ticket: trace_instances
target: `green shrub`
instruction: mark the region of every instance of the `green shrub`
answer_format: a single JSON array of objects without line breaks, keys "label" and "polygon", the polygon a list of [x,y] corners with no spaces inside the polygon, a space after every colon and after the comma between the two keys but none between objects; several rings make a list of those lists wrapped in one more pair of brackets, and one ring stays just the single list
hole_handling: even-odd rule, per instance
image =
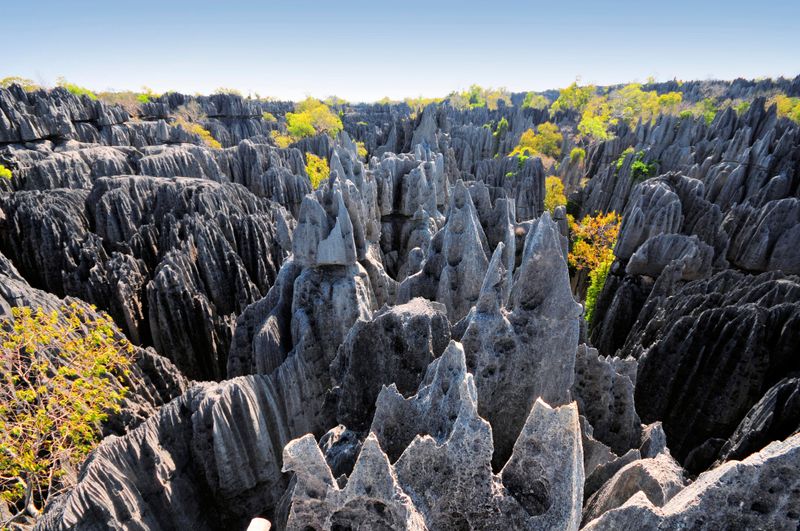
[{"label": "green shrub", "polygon": [[590,284],[587,290],[585,305],[585,319],[591,326],[598,297],[602,291],[612,264],[613,264],[613,256],[604,261],[589,273]]},{"label": "green shrub", "polygon": [[128,375],[133,347],[115,329],[111,318],[106,315],[92,317],[81,307],[74,304],[51,312],[25,307],[11,309],[11,317],[0,319],[0,503],[9,504],[14,513],[37,515],[49,498],[70,486],[70,478],[66,471],[77,467],[101,439],[101,425],[111,411],[118,414],[126,389],[116,381]]},{"label": "green shrub", "polygon": [[570,152],[570,161],[573,163],[580,163],[584,161],[586,155],[586,151],[582,148],[578,147],[574,147]]},{"label": "green shrub", "polygon": [[329,164],[327,160],[319,157],[310,152],[306,152],[306,170],[310,180],[313,189],[317,189],[323,181],[329,178],[330,174]]},{"label": "green shrub", "polygon": [[277,118],[271,113],[267,112],[262,112],[262,117],[266,122],[273,123],[277,122]]},{"label": "green shrub", "polygon": [[12,178],[12,171],[7,168],[4,165],[0,164],[0,178],[11,180]]},{"label": "green shrub", "polygon": [[678,115],[680,119],[682,119],[693,118],[694,116],[693,112],[691,110],[687,109],[682,111]]},{"label": "green shrub", "polygon": [[751,102],[747,101],[742,101],[740,102],[734,106],[735,112],[736,110],[737,115],[741,115],[747,112],[751,106]]},{"label": "green shrub", "polygon": [[8,88],[12,85],[18,85],[22,88],[27,92],[31,92],[40,89],[41,87],[33,81],[29,79],[16,76],[11,76],[1,79],[0,80],[0,87],[4,88]]},{"label": "green shrub", "polygon": [[58,86],[63,87],[72,94],[78,96],[78,97],[85,96],[93,100],[98,100],[97,96],[90,90],[68,82],[65,78],[62,77],[58,79]]},{"label": "green shrub", "polygon": [[633,147],[629,147],[624,150],[616,160],[614,164],[617,173],[622,167],[627,156],[635,152]]},{"label": "green shrub", "polygon": [[550,103],[547,98],[539,94],[532,92],[528,92],[525,97],[522,104],[522,108],[546,109]]},{"label": "green shrub", "polygon": [[592,85],[582,87],[578,86],[577,82],[573,82],[570,86],[560,90],[558,97],[551,107],[551,113],[564,110],[575,110],[581,113],[589,102],[595,92],[596,88]]}]

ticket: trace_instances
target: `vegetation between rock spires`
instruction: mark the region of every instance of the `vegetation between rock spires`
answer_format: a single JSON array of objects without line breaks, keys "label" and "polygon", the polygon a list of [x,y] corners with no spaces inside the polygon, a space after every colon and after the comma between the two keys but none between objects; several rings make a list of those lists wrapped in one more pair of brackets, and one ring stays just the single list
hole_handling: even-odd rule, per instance
[{"label": "vegetation between rock spires", "polygon": [[573,163],[580,163],[584,161],[587,152],[583,149],[578,147],[574,147],[570,152],[570,161]]},{"label": "vegetation between rock spires", "polygon": [[768,106],[775,105],[779,117],[786,117],[800,124],[800,98],[796,97],[789,97],[784,94],[780,93],[770,99],[767,103]]},{"label": "vegetation between rock spires", "polygon": [[454,107],[460,109],[473,109],[482,107],[486,107],[490,110],[496,110],[499,106],[500,102],[507,106],[511,106],[511,100],[509,91],[504,88],[485,88],[473,83],[467,91],[451,93],[447,98],[448,102]]},{"label": "vegetation between rock spires", "polygon": [[111,318],[104,314],[96,318],[89,316],[82,307],[74,303],[51,313],[27,307],[12,308],[12,318],[0,320],[0,470],[0,496],[19,514],[37,515],[48,499],[70,485],[75,468],[100,441],[100,423],[107,419],[109,412],[120,412],[120,403],[126,391],[113,381],[111,375],[127,376],[133,350],[129,342],[115,334]]},{"label": "vegetation between rock spires", "polygon": [[0,79],[0,88],[8,88],[12,85],[18,85],[22,88],[27,92],[31,92],[42,88],[32,80],[25,78],[17,76],[11,76]]},{"label": "vegetation between rock spires", "polygon": [[643,160],[645,153],[644,151],[638,151],[631,166],[631,176],[634,182],[639,182],[656,174],[658,167],[658,162],[655,161],[648,163]]},{"label": "vegetation between rock spires", "polygon": [[545,97],[539,94],[532,92],[528,92],[525,97],[522,104],[522,108],[546,109],[550,104],[549,100]]},{"label": "vegetation between rock spires", "polygon": [[328,161],[310,152],[306,152],[306,171],[309,177],[313,189],[317,189],[322,182],[330,177],[330,171]]},{"label": "vegetation between rock spires", "polygon": [[523,155],[527,156],[542,155],[556,159],[560,157],[563,138],[557,125],[550,122],[546,122],[537,126],[537,133],[530,129],[522,133],[519,143],[509,154],[509,156],[518,156]]},{"label": "vegetation between rock spires", "polygon": [[189,133],[198,135],[204,144],[210,148],[221,149],[222,147],[221,143],[214,138],[208,130],[204,128],[198,123],[188,122],[181,118],[177,118],[174,125],[182,128]]},{"label": "vegetation between rock spires", "polygon": [[207,119],[205,114],[195,100],[179,107],[173,114],[173,125],[180,127],[188,133],[198,135],[203,143],[205,145],[212,148],[221,149],[222,147],[221,143],[213,137],[213,135],[198,122]]},{"label": "vegetation between rock spires", "polygon": [[596,269],[603,263],[614,258],[613,251],[619,232],[621,217],[613,211],[606,214],[600,213],[594,216],[585,216],[580,222],[576,222],[571,215],[567,215],[572,237],[572,243],[568,258],[569,265],[576,270],[592,271]]},{"label": "vegetation between rock spires", "polygon": [[589,276],[590,283],[586,293],[584,316],[586,321],[591,325],[591,322],[598,297],[602,291],[613,261],[613,255],[607,258],[594,269],[590,271]]},{"label": "vegetation between rock spires", "polygon": [[546,192],[544,202],[544,208],[551,213],[555,211],[556,207],[566,205],[567,201],[566,197],[564,194],[564,185],[560,177],[556,176],[550,176],[546,178],[545,187]]},{"label": "vegetation between rock spires", "polygon": [[0,164],[0,178],[5,178],[3,179],[11,180],[12,178],[12,174],[11,170],[5,167],[4,165]]},{"label": "vegetation between rock spires", "polygon": [[364,142],[360,141],[356,141],[355,143],[357,148],[357,154],[359,158],[364,159],[366,158],[368,153]]},{"label": "vegetation between rock spires", "polygon": [[78,96],[78,97],[85,96],[93,100],[97,100],[98,98],[96,94],[90,90],[80,86],[73,84],[69,82],[64,78],[60,77],[57,82],[58,86],[63,87],[72,94]]},{"label": "vegetation between rock spires", "polygon": [[298,139],[324,133],[334,137],[344,128],[341,119],[331,111],[329,107],[322,102],[314,98],[309,97],[295,105],[295,112],[290,112],[286,114],[287,129],[289,135],[294,138]]},{"label": "vegetation between rock spires", "polygon": [[277,119],[272,113],[268,112],[262,112],[262,117],[265,121],[269,123],[273,123],[277,122]]},{"label": "vegetation between rock spires", "polygon": [[[610,138],[609,127],[625,122],[629,127],[633,127],[640,120],[646,122],[653,121],[659,114],[675,114],[682,102],[682,94],[678,92],[670,92],[660,95],[655,91],[644,91],[639,83],[633,83],[612,91],[606,95],[595,95],[583,104],[588,91],[578,92],[579,87],[573,88],[572,92],[578,94],[566,98],[569,103],[576,101],[583,106],[573,106],[577,110],[582,110],[581,120],[578,125],[578,129],[582,135],[598,140]],[[592,94],[595,90],[594,87],[585,87],[592,89]]]}]

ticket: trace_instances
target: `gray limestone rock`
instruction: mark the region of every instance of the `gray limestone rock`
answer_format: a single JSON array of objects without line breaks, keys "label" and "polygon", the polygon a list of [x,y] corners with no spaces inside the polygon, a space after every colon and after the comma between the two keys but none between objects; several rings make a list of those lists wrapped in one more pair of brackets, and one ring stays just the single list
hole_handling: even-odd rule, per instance
[{"label": "gray limestone rock", "polygon": [[795,529],[800,518],[800,499],[797,494],[800,483],[797,464],[800,452],[800,434],[783,441],[775,441],[761,451],[741,461],[730,461],[699,476],[696,481],[676,494],[662,507],[655,506],[644,493],[637,493],[621,506],[588,523],[584,529],[592,531],[626,529],[660,530],[684,528],[713,529],[721,528],[738,529]]}]

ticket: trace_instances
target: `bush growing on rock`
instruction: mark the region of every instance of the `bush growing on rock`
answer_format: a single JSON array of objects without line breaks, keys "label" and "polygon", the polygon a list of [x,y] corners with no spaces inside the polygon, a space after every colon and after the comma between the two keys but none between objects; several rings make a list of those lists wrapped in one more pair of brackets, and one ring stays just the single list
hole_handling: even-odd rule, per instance
[{"label": "bush growing on rock", "polygon": [[544,206],[546,211],[554,212],[556,207],[566,205],[567,201],[566,197],[564,194],[564,185],[560,177],[556,176],[550,176],[546,178],[545,187],[546,192],[544,202]]},{"label": "bush growing on rock", "polygon": [[584,161],[586,155],[586,151],[582,148],[576,147],[570,151],[570,161],[574,163],[580,163]]},{"label": "bush growing on rock", "polygon": [[207,146],[212,148],[221,149],[222,147],[221,143],[214,138],[208,130],[203,127],[199,122],[207,118],[196,101],[193,100],[188,103],[179,107],[173,115],[174,125],[180,127],[189,133],[198,135],[203,143]]},{"label": "bush growing on rock", "polygon": [[767,106],[776,105],[777,113],[779,117],[786,117],[800,124],[800,98],[794,97],[789,97],[784,94],[777,94],[767,102]]},{"label": "bush growing on rock", "polygon": [[93,100],[97,100],[98,98],[96,94],[90,90],[85,88],[69,82],[64,78],[60,77],[57,82],[58,86],[63,87],[72,94],[78,96],[78,97],[85,96]]},{"label": "bush growing on rock", "polygon": [[539,94],[532,92],[528,92],[525,97],[522,104],[522,108],[545,109],[549,106],[550,103],[547,98]]},{"label": "bush growing on rock", "polygon": [[590,271],[589,275],[590,283],[586,293],[584,317],[587,323],[591,324],[591,322],[598,297],[602,291],[613,261],[613,256],[603,261],[594,269]]},{"label": "bush growing on rock", "polygon": [[313,189],[317,189],[322,182],[330,176],[330,171],[328,161],[310,152],[306,152],[306,171],[309,177]]},{"label": "bush growing on rock", "polygon": [[358,157],[364,159],[367,157],[368,153],[364,142],[362,141],[357,141],[355,142],[357,149],[357,153]]},{"label": "bush growing on rock", "polygon": [[12,171],[7,168],[4,165],[0,164],[0,178],[5,178],[3,179],[11,180],[12,176]]},{"label": "bush growing on rock", "polygon": [[0,79],[0,88],[8,88],[12,85],[18,85],[22,88],[27,92],[32,92],[41,88],[40,86],[30,79],[16,76],[11,76]]},{"label": "bush growing on rock", "polygon": [[12,308],[12,318],[0,320],[0,470],[0,496],[21,516],[26,512],[35,517],[49,498],[70,485],[67,471],[74,469],[100,441],[100,423],[107,419],[109,412],[118,412],[126,389],[117,387],[109,376],[127,374],[133,348],[127,340],[114,336],[112,320],[108,316],[90,317],[77,303],[51,312],[26,307]]},{"label": "bush growing on rock", "polygon": [[334,137],[344,128],[340,117],[333,113],[327,105],[316,99],[309,97],[296,105],[295,112],[286,113],[287,128],[289,135],[297,139],[324,133]]},{"label": "bush growing on rock", "polygon": [[268,112],[262,112],[262,117],[265,121],[269,123],[273,123],[277,122],[277,119],[272,113]]}]

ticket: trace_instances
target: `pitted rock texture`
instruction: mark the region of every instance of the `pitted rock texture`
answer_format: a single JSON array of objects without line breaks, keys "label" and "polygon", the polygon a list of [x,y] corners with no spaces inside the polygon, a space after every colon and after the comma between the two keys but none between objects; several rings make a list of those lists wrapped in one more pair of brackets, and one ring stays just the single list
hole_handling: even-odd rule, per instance
[{"label": "pitted rock texture", "polygon": [[[492,444],[489,424],[478,416],[476,389],[471,375],[467,373],[463,348],[453,341],[441,357],[432,362],[417,394],[406,399],[392,386],[381,392],[372,426],[351,475],[344,480],[344,486],[337,484],[318,447],[309,435],[287,445],[284,458],[287,468],[295,471],[299,479],[294,491],[287,529],[335,529],[344,524],[391,529],[453,529],[467,527],[485,529],[578,529],[583,481],[583,462],[576,406],[572,403],[553,410],[539,399],[533,407],[507,464],[497,476],[491,470]],[[547,464],[555,459],[566,466],[555,471]]]},{"label": "pitted rock texture", "polygon": [[643,491],[636,493],[621,506],[588,523],[584,529],[592,531],[626,529],[662,530],[694,527],[698,528],[765,529],[795,529],[800,518],[800,501],[796,495],[800,484],[797,465],[800,448],[800,436],[796,435],[786,440],[773,442],[761,451],[741,461],[730,461],[699,476],[693,483],[676,494],[662,507],[655,506]]}]

